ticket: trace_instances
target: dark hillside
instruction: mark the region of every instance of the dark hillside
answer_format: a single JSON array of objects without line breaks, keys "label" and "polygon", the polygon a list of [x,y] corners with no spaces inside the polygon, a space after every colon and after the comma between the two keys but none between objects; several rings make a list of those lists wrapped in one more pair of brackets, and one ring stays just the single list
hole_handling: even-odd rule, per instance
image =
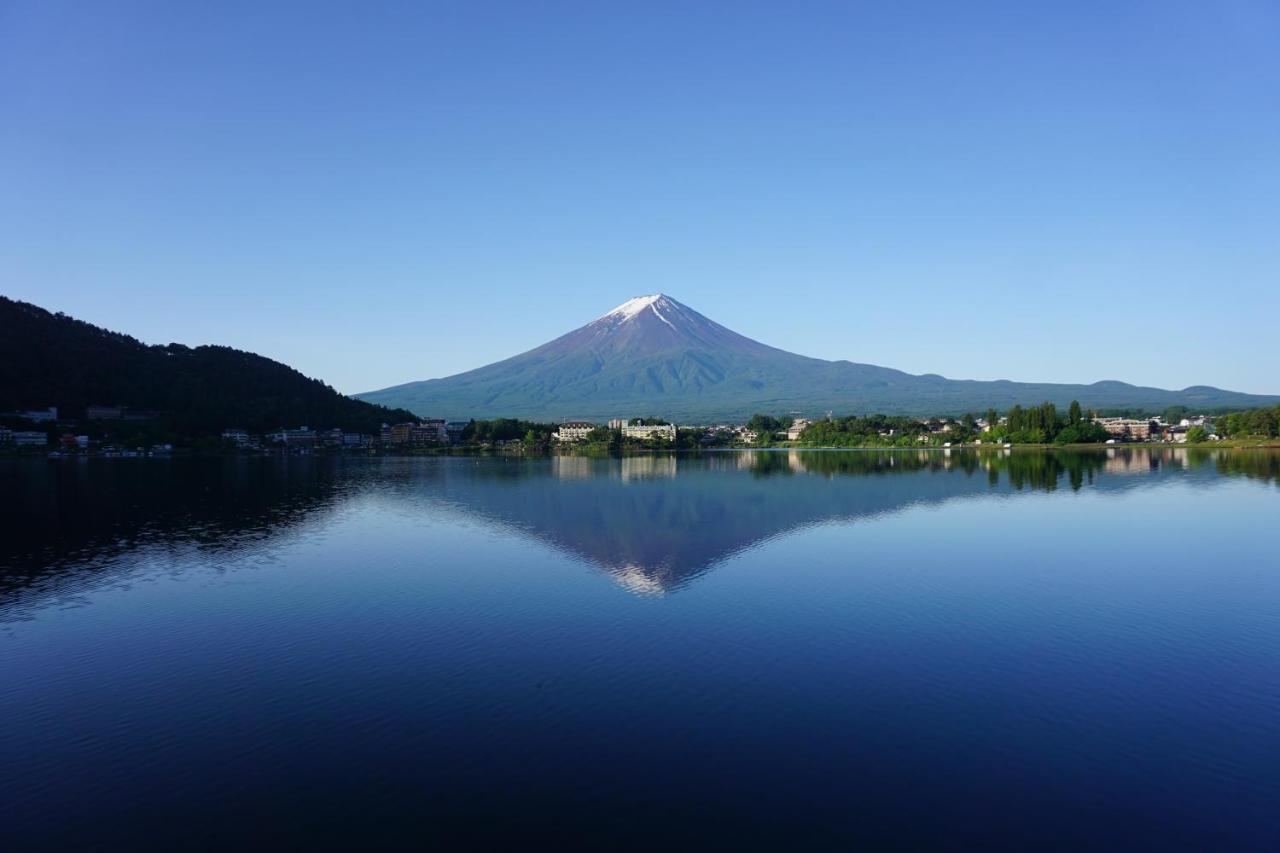
[{"label": "dark hillside", "polygon": [[88,405],[121,405],[135,411],[157,411],[157,421],[178,436],[212,435],[230,426],[265,432],[285,426],[339,427],[348,431],[376,432],[382,422],[412,420],[410,412],[385,408],[344,396],[319,380],[311,379],[285,365],[254,354],[220,346],[146,345],[136,339],[25,303],[0,296],[0,412],[57,405],[63,417],[82,417]]}]

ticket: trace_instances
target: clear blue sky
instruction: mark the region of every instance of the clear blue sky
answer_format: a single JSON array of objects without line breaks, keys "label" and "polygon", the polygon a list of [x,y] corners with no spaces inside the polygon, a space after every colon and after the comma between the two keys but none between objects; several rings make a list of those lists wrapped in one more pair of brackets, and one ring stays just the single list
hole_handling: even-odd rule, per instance
[{"label": "clear blue sky", "polygon": [[1280,5],[1274,2],[870,3],[233,3],[114,3],[0,1],[0,292],[155,342],[224,343],[266,354],[351,393],[461,371],[525,350],[584,323],[633,295],[663,291],[739,332],[791,351],[958,377],[1087,382],[1108,378],[1172,387],[1200,384],[1280,394]]}]

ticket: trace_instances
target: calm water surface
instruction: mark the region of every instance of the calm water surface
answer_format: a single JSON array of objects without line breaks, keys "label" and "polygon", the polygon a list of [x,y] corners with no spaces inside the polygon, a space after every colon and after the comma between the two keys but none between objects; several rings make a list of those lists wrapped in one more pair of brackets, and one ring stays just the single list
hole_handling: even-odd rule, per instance
[{"label": "calm water surface", "polygon": [[0,547],[0,845],[7,849],[92,847],[407,846],[521,848],[550,840],[618,847],[793,848],[1280,849],[1280,455],[1261,452],[1113,450],[1085,453],[758,452],[597,460],[576,458],[1,460],[4,535]]}]

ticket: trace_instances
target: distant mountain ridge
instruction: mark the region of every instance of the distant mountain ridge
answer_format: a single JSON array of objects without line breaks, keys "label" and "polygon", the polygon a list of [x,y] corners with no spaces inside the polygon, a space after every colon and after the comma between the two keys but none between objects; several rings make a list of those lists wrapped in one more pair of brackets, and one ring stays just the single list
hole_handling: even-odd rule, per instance
[{"label": "distant mountain ridge", "polygon": [[271,359],[223,346],[149,346],[137,340],[34,305],[0,296],[0,412],[57,406],[66,417],[81,417],[89,405],[117,405],[158,412],[166,427],[183,436],[219,434],[226,427],[240,427],[258,432],[303,425],[376,433],[382,422],[411,420],[411,412],[395,411],[344,396],[325,384]]},{"label": "distant mountain ridge", "polygon": [[592,322],[532,350],[474,370],[444,378],[414,382],[356,395],[359,399],[450,418],[505,416],[547,420],[659,414],[684,421],[744,418],[754,412],[867,413],[926,415],[980,411],[1048,400],[1064,407],[1073,398],[1089,409],[1146,408],[1158,410],[1177,405],[1206,409],[1226,406],[1248,408],[1280,402],[1280,396],[1254,395],[1199,385],[1176,391],[1105,381],[1084,385],[946,379],[936,374],[914,375],[882,366],[810,358],[765,345],[730,330],[668,296],[660,293],[631,299]]}]

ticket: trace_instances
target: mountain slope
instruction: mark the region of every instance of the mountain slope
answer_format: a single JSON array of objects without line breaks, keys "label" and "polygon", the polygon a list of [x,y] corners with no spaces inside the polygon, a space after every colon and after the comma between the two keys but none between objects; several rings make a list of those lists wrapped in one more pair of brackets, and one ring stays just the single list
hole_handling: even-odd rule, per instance
[{"label": "mountain slope", "polygon": [[183,436],[215,434],[232,425],[260,432],[285,426],[341,427],[348,430],[376,432],[381,422],[411,419],[410,412],[397,412],[347,397],[285,365],[254,354],[219,346],[148,346],[134,339],[27,303],[0,297],[0,412],[57,405],[66,416],[80,417],[87,406],[99,404],[158,411],[168,427]]},{"label": "mountain slope", "polygon": [[526,353],[451,377],[415,382],[357,395],[363,400],[410,409],[418,414],[457,417],[591,418],[659,414],[682,420],[708,420],[743,417],[757,411],[820,413],[825,411],[918,414],[956,413],[1050,400],[1065,406],[1073,398],[1093,408],[1258,406],[1280,401],[1280,397],[1242,394],[1203,386],[1174,391],[1110,382],[1076,385],[951,380],[935,375],[916,376],[888,368],[845,361],[825,361],[783,351],[739,335],[664,294],[633,298],[591,323]]}]

